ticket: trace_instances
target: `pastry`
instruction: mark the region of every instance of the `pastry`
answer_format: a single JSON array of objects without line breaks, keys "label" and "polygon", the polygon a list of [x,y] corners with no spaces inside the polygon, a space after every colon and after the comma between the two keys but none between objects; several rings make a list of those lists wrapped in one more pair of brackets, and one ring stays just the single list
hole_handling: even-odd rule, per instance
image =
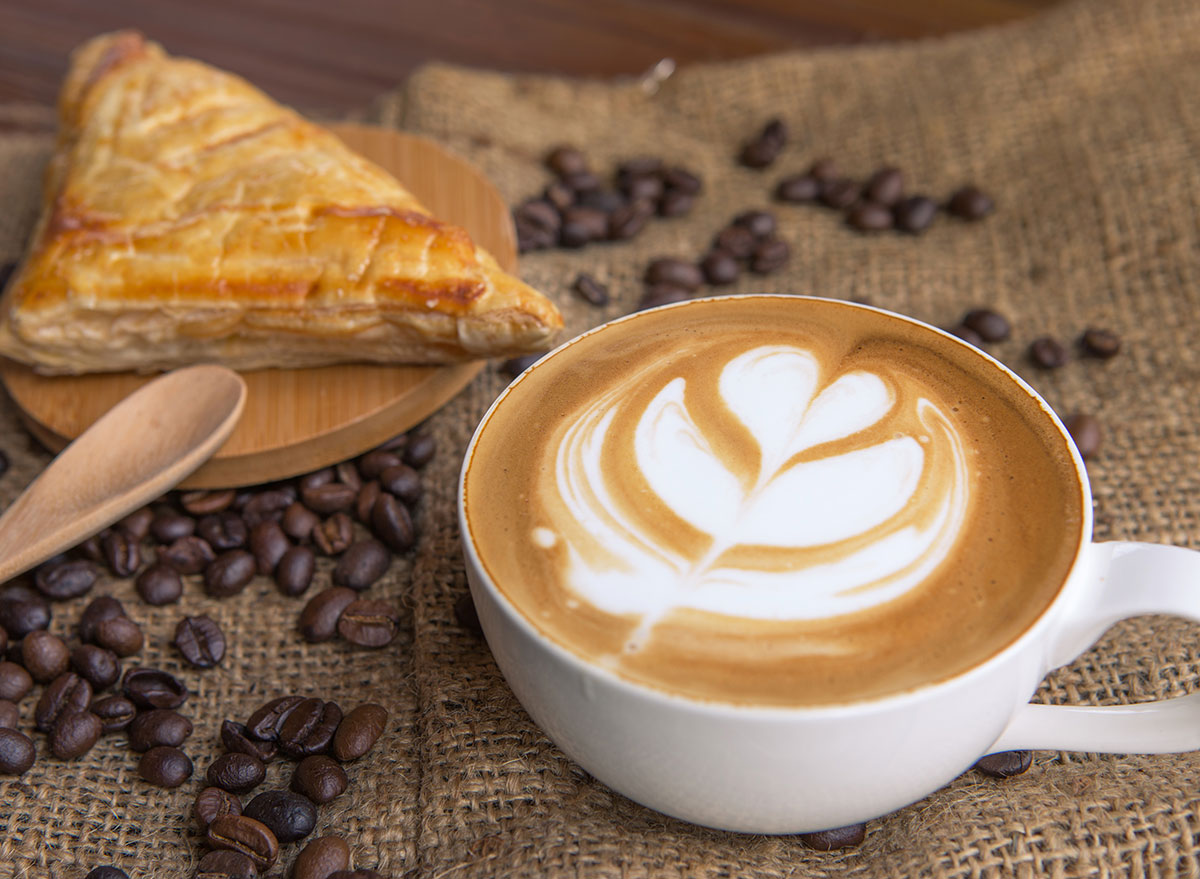
[{"label": "pastry", "polygon": [[433,218],[398,181],[342,144],[334,135],[275,102],[242,79],[195,61],[173,58],[135,32],[97,36],[76,50],[60,98],[60,134],[46,177],[45,207],[24,260],[0,299],[0,353],[47,373],[164,369],[193,362],[216,362],[242,369],[313,366],[337,362],[444,363],[545,350],[562,322],[549,300],[505,271],[460,228]]}]

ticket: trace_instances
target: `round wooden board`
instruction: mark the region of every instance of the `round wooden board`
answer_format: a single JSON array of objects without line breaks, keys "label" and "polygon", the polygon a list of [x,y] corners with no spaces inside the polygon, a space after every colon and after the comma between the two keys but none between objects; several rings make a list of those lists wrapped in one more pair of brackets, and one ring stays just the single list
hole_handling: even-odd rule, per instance
[{"label": "round wooden board", "polygon": [[[249,390],[245,411],[234,433],[218,453],[184,482],[182,487],[209,488],[256,484],[296,475],[355,456],[420,422],[456,395],[483,367],[482,361],[446,367],[348,365],[296,370],[266,370],[244,373]],[[437,217],[462,226],[510,272],[516,268],[515,238],[508,207],[490,182],[474,168],[427,139],[371,126],[339,125],[332,128],[350,147],[392,172]],[[10,360],[0,365],[0,376],[33,434],[45,445],[57,452],[118,402],[152,377],[125,373],[46,377]]]}]

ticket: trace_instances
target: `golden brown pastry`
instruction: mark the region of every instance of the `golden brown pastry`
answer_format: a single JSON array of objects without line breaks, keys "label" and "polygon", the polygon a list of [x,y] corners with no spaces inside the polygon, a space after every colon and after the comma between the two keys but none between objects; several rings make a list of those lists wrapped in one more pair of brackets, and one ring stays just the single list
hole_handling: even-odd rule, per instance
[{"label": "golden brown pastry", "polygon": [[76,50],[60,99],[61,130],[46,181],[45,206],[24,261],[0,300],[0,352],[49,373],[163,369],[203,360],[241,368],[310,366],[338,362],[441,363],[530,352],[548,347],[562,320],[551,302],[503,270],[458,227],[436,220],[391,175],[349,150],[335,136],[276,103],[241,79],[192,60],[172,58],[134,32],[97,36]]}]

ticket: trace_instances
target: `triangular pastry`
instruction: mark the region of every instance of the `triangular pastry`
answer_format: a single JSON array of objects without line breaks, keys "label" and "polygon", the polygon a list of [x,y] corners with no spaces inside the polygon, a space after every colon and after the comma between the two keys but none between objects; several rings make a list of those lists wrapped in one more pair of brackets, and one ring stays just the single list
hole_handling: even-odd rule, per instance
[{"label": "triangular pastry", "polygon": [[205,360],[242,369],[311,366],[336,362],[443,363],[544,350],[563,322],[551,302],[505,271],[460,228],[437,220],[395,179],[342,144],[334,135],[275,102],[242,79],[195,61],[174,58],[133,32],[96,37],[76,50],[60,99],[61,130],[46,180],[46,203],[25,259],[0,300],[0,353],[50,373],[162,369]]}]

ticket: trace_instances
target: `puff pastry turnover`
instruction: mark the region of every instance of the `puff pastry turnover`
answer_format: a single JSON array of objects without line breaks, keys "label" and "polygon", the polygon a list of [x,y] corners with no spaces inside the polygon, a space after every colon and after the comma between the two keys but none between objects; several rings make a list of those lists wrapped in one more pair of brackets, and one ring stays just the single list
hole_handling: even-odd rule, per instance
[{"label": "puff pastry turnover", "polygon": [[562,320],[549,300],[506,272],[460,228],[437,220],[393,177],[345,147],[335,136],[273,101],[241,79],[195,61],[173,58],[134,32],[97,36],[76,50],[60,98],[60,135],[46,178],[45,205],[25,259],[0,300],[0,353],[50,373],[164,369],[201,360],[243,369],[309,366],[348,361],[441,363],[530,352],[548,347]]}]

